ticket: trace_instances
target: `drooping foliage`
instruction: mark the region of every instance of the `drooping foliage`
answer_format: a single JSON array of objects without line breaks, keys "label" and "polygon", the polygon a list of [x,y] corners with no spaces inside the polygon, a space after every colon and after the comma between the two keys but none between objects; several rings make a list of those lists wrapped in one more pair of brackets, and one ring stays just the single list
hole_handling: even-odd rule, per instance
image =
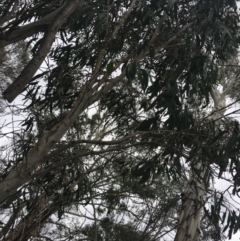
[{"label": "drooping foliage", "polygon": [[[238,122],[226,118],[222,121],[209,118],[210,114],[212,88],[221,84],[222,67],[237,51],[239,43],[239,16],[235,0],[159,0],[143,1],[139,0],[125,1],[114,0],[28,1],[13,1],[0,2],[0,47],[9,46],[24,40],[23,49],[27,49],[31,56],[19,75],[3,94],[4,98],[11,102],[21,93],[23,106],[14,115],[20,114],[24,116],[11,133],[12,139],[11,145],[2,152],[0,185],[1,211],[7,218],[2,220],[1,240],[27,240],[33,238],[40,240],[53,237],[58,240],[82,240],[90,238],[121,240],[122,233],[146,240],[158,240],[165,235],[174,235],[178,227],[177,217],[181,209],[181,193],[192,172],[210,187],[205,198],[206,203],[202,227],[207,226],[219,240],[224,238],[223,231],[228,230],[229,237],[240,228],[240,215],[230,207],[225,205],[226,200],[221,193],[212,191],[211,180],[215,175],[221,178],[223,172],[229,173],[229,181],[234,186],[230,189],[234,195],[239,195],[239,161],[240,139]],[[94,222],[78,230],[76,222],[71,228],[65,220],[71,217],[88,218]],[[200,159],[208,171],[203,178],[196,162]],[[202,233],[202,239],[206,241],[210,234]],[[134,223],[128,221],[134,217]]]}]

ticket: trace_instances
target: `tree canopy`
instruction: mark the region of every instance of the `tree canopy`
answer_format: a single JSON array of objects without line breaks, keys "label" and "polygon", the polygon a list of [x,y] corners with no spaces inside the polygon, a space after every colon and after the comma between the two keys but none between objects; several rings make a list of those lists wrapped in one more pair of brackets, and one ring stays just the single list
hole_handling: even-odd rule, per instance
[{"label": "tree canopy", "polygon": [[[0,166],[0,235],[3,240],[145,240],[159,240],[167,236],[177,241],[179,231],[185,221],[181,219],[189,201],[194,219],[200,212],[202,232],[195,227],[200,236],[193,240],[224,240],[225,230],[229,238],[240,229],[240,215],[235,207],[230,204],[225,195],[228,191],[218,191],[212,182],[216,177],[228,181],[230,192],[238,198],[240,190],[240,137],[238,121],[224,115],[225,111],[238,101],[239,71],[237,54],[240,42],[239,29],[239,16],[236,0],[120,0],[27,0],[3,0],[0,4],[0,72],[2,96],[5,101],[2,117],[10,110],[14,118],[21,117],[19,121],[3,124],[1,136],[9,141],[2,144]],[[203,184],[201,200],[197,197],[192,198],[185,188],[189,186],[197,194]],[[184,240],[194,239],[184,234]],[[228,105],[226,101],[227,96],[232,102]]]}]

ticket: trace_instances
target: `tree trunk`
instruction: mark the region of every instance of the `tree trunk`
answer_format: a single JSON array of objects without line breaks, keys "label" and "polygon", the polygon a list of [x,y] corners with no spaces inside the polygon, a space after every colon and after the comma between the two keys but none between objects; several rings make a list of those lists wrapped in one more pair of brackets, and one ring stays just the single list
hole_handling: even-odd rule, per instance
[{"label": "tree trunk", "polygon": [[204,197],[206,189],[206,186],[204,182],[196,181],[196,177],[193,177],[191,181],[188,184],[186,190],[182,195],[182,208],[179,219],[179,226],[177,230],[177,233],[175,237],[175,241],[198,241],[200,237],[200,225],[202,208],[204,204]]},{"label": "tree trunk", "polygon": [[[204,197],[207,190],[208,181],[203,178],[207,172],[206,168],[202,168],[203,164],[201,160],[197,157],[198,164],[194,167],[200,170],[200,174],[202,178],[202,180],[197,176],[193,174],[191,179],[189,180],[185,191],[182,196],[182,209],[180,213],[179,220],[179,224],[176,235],[174,241],[199,241],[201,232],[200,229],[201,214],[204,204]],[[208,118],[211,119],[218,125],[220,120],[224,117],[225,110],[226,104],[226,94],[227,90],[225,89],[222,93],[212,86],[211,95],[214,102],[214,107],[212,113]],[[222,73],[222,84],[224,88],[225,77]]]}]

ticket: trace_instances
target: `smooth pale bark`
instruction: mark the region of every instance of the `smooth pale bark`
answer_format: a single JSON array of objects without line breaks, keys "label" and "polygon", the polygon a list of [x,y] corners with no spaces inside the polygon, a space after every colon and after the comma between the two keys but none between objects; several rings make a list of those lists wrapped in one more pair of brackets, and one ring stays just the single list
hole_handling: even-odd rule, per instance
[{"label": "smooth pale bark", "polygon": [[71,1],[66,3],[53,20],[47,28],[47,30],[44,35],[43,39],[41,40],[40,45],[36,53],[26,66],[21,73],[13,83],[4,91],[3,96],[8,102],[12,102],[23,90],[25,87],[31,80],[34,75],[37,71],[49,52],[52,45],[56,36],[58,30],[71,14],[75,11],[77,7],[81,6],[85,2],[82,0]]},{"label": "smooth pale bark", "polygon": [[102,95],[106,93],[122,80],[126,73],[122,73],[120,76],[113,79],[107,84],[101,88],[98,92],[94,93],[94,89],[87,85],[83,89],[81,93],[75,103],[73,107],[66,116],[49,131],[45,133],[39,141],[30,151],[25,159],[15,168],[1,181],[0,186],[0,206],[3,205],[4,200],[5,200],[14,193],[15,193],[18,188],[25,184],[32,179],[33,171],[41,164],[45,162],[44,158],[52,147],[58,142],[81,113],[87,109],[91,105],[100,99]]},{"label": "smooth pale bark", "polygon": [[[208,180],[199,180],[199,178],[193,175],[188,182],[186,189],[183,195],[183,200],[182,209],[180,213],[179,220],[179,224],[176,235],[174,241],[199,241],[201,232],[200,227],[201,217],[202,211],[204,204],[204,197],[206,193],[208,183],[205,182]],[[214,103],[214,107],[212,113],[208,118],[214,120],[217,125],[219,121],[224,115],[226,104],[226,92],[224,89],[222,93],[216,88],[214,86],[211,91],[211,95]],[[202,162],[199,157],[195,157],[198,159],[198,163],[195,167],[201,171],[201,176],[204,177],[207,170],[203,166]],[[224,74],[222,78],[225,78]],[[224,82],[224,80],[221,81]]]},{"label": "smooth pale bark", "polygon": [[[202,208],[204,205],[204,197],[206,189],[206,186],[204,182],[198,182],[195,180],[193,180],[197,177],[193,177],[191,181],[188,184],[186,190],[183,195],[182,198],[182,208],[179,219],[179,225],[177,231],[177,233],[174,240],[177,241],[198,241],[200,237],[200,225]],[[200,168],[200,164],[199,167],[197,168]]]}]

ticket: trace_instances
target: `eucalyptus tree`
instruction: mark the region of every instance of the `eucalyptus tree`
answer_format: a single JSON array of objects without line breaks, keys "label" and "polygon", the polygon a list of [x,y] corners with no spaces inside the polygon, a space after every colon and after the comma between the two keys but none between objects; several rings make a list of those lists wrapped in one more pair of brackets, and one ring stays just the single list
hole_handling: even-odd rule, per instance
[{"label": "eucalyptus tree", "polygon": [[[74,207],[96,205],[98,200],[108,200],[108,209],[120,205],[120,199],[126,200],[126,193],[141,196],[137,190],[151,188],[155,180],[164,176],[171,180],[186,182],[189,178],[189,172],[201,182],[206,181],[194,160],[201,157],[201,164],[207,171],[208,177],[230,170],[234,193],[238,195],[239,177],[239,131],[237,122],[228,121],[216,127],[216,121],[199,115],[190,100],[194,100],[204,110],[209,108],[211,97],[216,97],[221,72],[219,66],[229,59],[237,50],[239,42],[239,18],[235,0],[205,0],[201,1],[187,0],[121,1],[117,0],[21,1],[1,1],[0,24],[1,22],[0,46],[4,47],[25,40],[31,53],[31,57],[14,81],[3,91],[3,97],[11,103],[20,93],[25,107],[21,111],[26,117],[22,124],[23,132],[16,132],[9,160],[2,160],[1,167],[4,171],[0,181],[0,201],[3,215],[2,234],[3,240],[26,240],[34,237],[40,240],[44,238],[41,228],[47,228],[47,222],[61,226],[61,218]],[[205,212],[209,220],[217,226],[223,218],[220,213],[223,197],[216,195],[215,209]],[[239,229],[239,218],[236,213],[230,212],[227,224],[231,233]],[[165,221],[161,224],[167,229],[175,231],[182,227],[182,221],[177,225]],[[196,211],[191,214],[193,216],[202,209],[205,202],[198,203],[196,198]],[[193,238],[198,241],[199,235],[190,237],[186,228],[182,240]],[[193,233],[199,232],[199,219],[193,229]],[[180,192],[177,192],[176,210],[179,206]],[[176,218],[172,212],[166,214],[167,219]],[[54,213],[58,213],[58,221],[54,220]],[[206,188],[204,197],[209,197]],[[226,169],[230,160],[230,169]],[[59,230],[59,241],[62,234]]]}]

